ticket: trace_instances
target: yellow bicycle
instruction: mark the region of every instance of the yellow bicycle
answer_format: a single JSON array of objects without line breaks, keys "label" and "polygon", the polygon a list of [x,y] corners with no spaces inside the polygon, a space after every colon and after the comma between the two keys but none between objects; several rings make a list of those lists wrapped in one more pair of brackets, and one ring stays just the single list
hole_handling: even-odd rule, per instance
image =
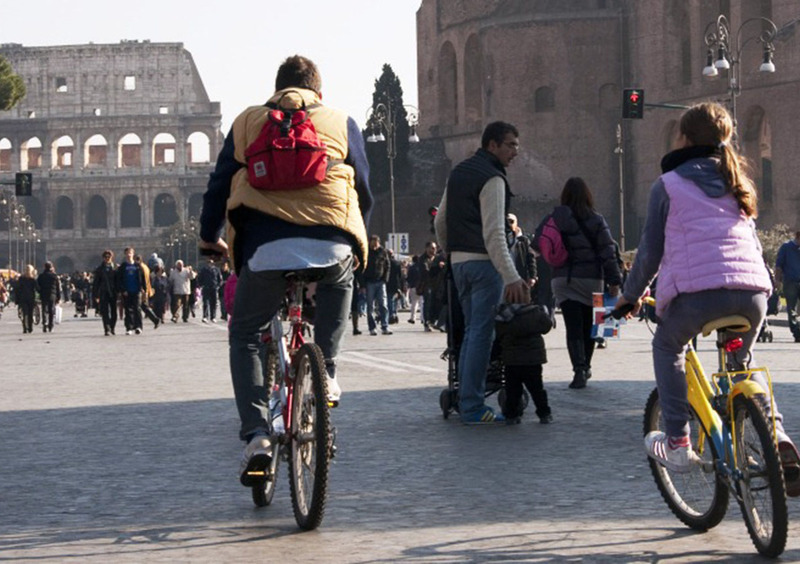
[{"label": "yellow bicycle", "polygon": [[[673,472],[652,459],[648,459],[658,488],[671,511],[690,528],[703,531],[718,525],[725,516],[731,494],[739,504],[748,532],[758,552],[774,558],[783,552],[787,540],[788,522],[787,502],[783,472],[778,451],[773,408],[771,418],[766,415],[765,404],[773,398],[771,377],[767,367],[747,368],[738,371],[728,360],[728,355],[742,346],[742,340],[734,334],[750,331],[750,322],[743,316],[734,315],[712,321],[703,327],[702,333],[705,337],[715,332],[719,363],[719,369],[708,378],[691,343],[686,354],[686,372],[690,410],[690,434],[694,450],[703,462],[687,473]],[[664,429],[658,393],[655,389],[647,401],[644,420],[644,434]],[[761,385],[752,379],[753,373],[763,372],[770,389],[769,398]],[[645,302],[654,306],[655,300],[647,297]]]}]

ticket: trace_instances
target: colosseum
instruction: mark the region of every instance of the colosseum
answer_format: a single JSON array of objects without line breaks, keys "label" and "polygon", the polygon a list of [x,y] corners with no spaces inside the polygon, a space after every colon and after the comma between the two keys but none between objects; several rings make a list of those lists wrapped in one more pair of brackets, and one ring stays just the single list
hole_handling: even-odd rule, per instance
[{"label": "colosseum", "polygon": [[[796,2],[788,0],[569,0],[423,0],[417,14],[418,75],[421,136],[441,142],[448,161],[459,162],[479,146],[483,125],[498,119],[514,123],[520,129],[523,151],[508,171],[523,228],[530,229],[553,204],[568,176],[583,176],[593,188],[599,209],[608,219],[614,233],[619,235],[621,222],[625,227],[627,249],[637,245],[651,182],[660,174],[659,161],[675,142],[681,107],[709,99],[736,105],[740,146],[750,162],[760,191],[760,227],[781,223],[800,228],[800,193],[794,183],[800,175],[800,136],[796,135],[800,117],[800,46],[795,28],[800,20]],[[704,39],[722,13],[729,22],[731,56],[737,60],[740,76],[736,85],[730,71],[721,70],[715,79],[702,76],[710,51]],[[625,88],[645,90],[645,118],[621,120],[622,93]],[[774,74],[759,72],[765,51],[757,39],[768,26],[761,17],[778,24],[773,44]],[[442,185],[430,187],[430,201],[441,196]]]},{"label": "colosseum", "polygon": [[[45,259],[53,261],[59,273],[96,267],[102,250],[109,247],[119,255],[124,247],[132,246],[143,253],[157,251],[166,258],[196,260],[197,222],[207,179],[222,143],[220,103],[210,101],[191,55],[180,43],[152,43],[148,41],[123,41],[119,43],[37,47],[8,44],[0,45],[0,52],[24,80],[28,94],[12,110],[0,113],[0,182],[13,182],[16,171],[29,171],[33,178],[32,196],[17,198],[25,210],[26,222],[8,222],[8,206],[1,208],[0,265],[37,261],[39,268]],[[33,224],[40,243],[25,230],[26,224]]]}]

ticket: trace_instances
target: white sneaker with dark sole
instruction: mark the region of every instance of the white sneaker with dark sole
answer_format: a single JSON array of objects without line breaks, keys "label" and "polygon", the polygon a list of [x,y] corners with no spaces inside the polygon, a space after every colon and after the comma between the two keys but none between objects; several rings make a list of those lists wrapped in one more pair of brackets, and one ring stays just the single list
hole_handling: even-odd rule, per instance
[{"label": "white sneaker with dark sole", "polygon": [[692,471],[695,466],[701,465],[702,461],[694,451],[691,445],[674,448],[671,448],[668,443],[669,439],[665,433],[661,431],[652,431],[646,435],[644,440],[645,446],[648,456],[656,461],[663,466],[672,471],[679,473],[687,473]]}]

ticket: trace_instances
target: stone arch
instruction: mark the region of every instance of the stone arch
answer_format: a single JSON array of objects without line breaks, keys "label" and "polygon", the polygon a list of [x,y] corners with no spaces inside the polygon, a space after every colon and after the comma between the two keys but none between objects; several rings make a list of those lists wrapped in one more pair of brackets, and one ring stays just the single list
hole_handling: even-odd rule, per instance
[{"label": "stone arch", "polygon": [[170,133],[160,132],[154,138],[152,144],[152,161],[154,166],[169,165],[174,165],[176,161],[176,141],[174,136]]},{"label": "stone arch", "polygon": [[176,202],[174,197],[167,193],[161,193],[156,197],[153,209],[153,225],[156,227],[165,227],[173,225],[179,221]]},{"label": "stone arch", "polygon": [[134,133],[126,133],[120,140],[118,146],[118,167],[122,168],[129,167],[142,167],[141,158],[142,143],[140,137]]},{"label": "stone arch", "polygon": [[75,147],[72,138],[68,135],[62,135],[53,142],[51,146],[51,165],[53,169],[72,169],[74,162],[74,151]]},{"label": "stone arch", "polygon": [[189,216],[194,218],[199,219],[202,210],[203,202],[203,193],[194,193],[189,197],[188,204],[188,210]]},{"label": "stone arch", "polygon": [[95,134],[88,138],[84,145],[84,167],[102,167],[107,166],[108,150],[108,144],[106,138],[101,134]]},{"label": "stone arch", "polygon": [[43,227],[44,218],[43,207],[38,197],[36,196],[30,196],[25,199],[26,214],[29,215],[36,228],[39,229]]},{"label": "stone arch", "polygon": [[40,139],[34,136],[23,142],[21,146],[20,161],[20,168],[23,170],[30,170],[42,168],[42,144]]},{"label": "stone arch", "polygon": [[70,274],[75,271],[75,263],[73,259],[66,255],[62,255],[57,258],[53,261],[55,269],[57,273]]},{"label": "stone arch", "polygon": [[742,148],[750,163],[752,176],[756,181],[759,191],[760,200],[765,203],[772,203],[774,196],[773,192],[772,129],[764,109],[759,106],[754,106],[747,111],[744,125],[745,125]]},{"label": "stone arch", "polygon": [[191,164],[206,164],[211,162],[210,149],[210,140],[207,134],[201,131],[195,131],[188,136],[187,141],[187,161]]},{"label": "stone arch", "polygon": [[138,196],[130,194],[123,197],[120,208],[120,228],[138,228],[142,226],[141,215],[141,204]]},{"label": "stone arch", "polygon": [[549,112],[553,112],[555,109],[555,97],[553,88],[546,86],[538,87],[534,94],[534,110],[536,113]]},{"label": "stone arch", "polygon": [[13,147],[9,139],[5,138],[0,138],[0,171],[11,171],[12,167],[11,160]]},{"label": "stone arch", "polygon": [[95,195],[90,198],[87,209],[86,227],[90,229],[107,229],[108,224],[107,215],[107,204],[105,199],[99,195]]},{"label": "stone arch", "polygon": [[471,34],[466,43],[464,55],[464,86],[465,120],[468,123],[480,120],[482,116],[482,93],[483,85],[482,56],[480,40],[477,34]]},{"label": "stone arch", "polygon": [[453,125],[458,123],[458,108],[457,67],[456,52],[451,42],[447,41],[441,47],[438,60],[438,106],[440,119],[440,123],[444,125]]},{"label": "stone arch", "polygon": [[55,214],[54,229],[58,230],[74,228],[74,205],[72,199],[66,196],[61,196],[56,200]]}]

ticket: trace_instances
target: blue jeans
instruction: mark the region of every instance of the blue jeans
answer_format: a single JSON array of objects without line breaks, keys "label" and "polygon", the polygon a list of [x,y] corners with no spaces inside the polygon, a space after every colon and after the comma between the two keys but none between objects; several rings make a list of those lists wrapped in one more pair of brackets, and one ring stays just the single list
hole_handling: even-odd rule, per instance
[{"label": "blue jeans", "polygon": [[483,410],[485,395],[485,383],[494,335],[494,318],[497,306],[501,301],[503,290],[502,278],[489,260],[475,260],[452,265],[453,275],[464,317],[464,337],[461,345],[458,368],[459,386],[459,408],[462,418],[466,418]]},{"label": "blue jeans", "polygon": [[[235,398],[241,421],[240,438],[245,440],[256,432],[269,433],[267,405],[268,391],[265,386],[262,364],[265,353],[261,335],[281,306],[286,295],[286,282],[283,271],[271,271],[253,272],[245,265],[241,270],[237,285],[229,335],[229,358]],[[320,347],[326,360],[335,360],[341,346],[350,308],[353,284],[352,257],[340,263],[326,268],[325,276],[317,283],[315,299],[314,340]]]},{"label": "blue jeans", "polygon": [[[739,369],[750,354],[765,315],[767,296],[762,292],[718,289],[678,295],[669,305],[656,329],[652,344],[655,376],[667,435],[679,437],[688,435],[689,408],[687,383],[684,364],[686,347],[689,341],[701,332],[703,325],[720,317],[738,314],[750,319],[751,329],[746,333],[739,334],[743,340],[743,347],[728,359]],[[752,377],[769,395],[768,383],[762,373],[754,373]],[[782,417],[775,404],[776,431],[783,434]],[[765,405],[767,416],[771,417],[771,405],[768,397]],[[755,359],[751,359],[750,366],[757,366]]]},{"label": "blue jeans", "polygon": [[366,281],[367,305],[367,318],[370,331],[376,330],[376,325],[373,313],[376,300],[378,303],[378,312],[380,317],[379,321],[383,330],[388,329],[388,313],[386,284],[382,281]]}]

